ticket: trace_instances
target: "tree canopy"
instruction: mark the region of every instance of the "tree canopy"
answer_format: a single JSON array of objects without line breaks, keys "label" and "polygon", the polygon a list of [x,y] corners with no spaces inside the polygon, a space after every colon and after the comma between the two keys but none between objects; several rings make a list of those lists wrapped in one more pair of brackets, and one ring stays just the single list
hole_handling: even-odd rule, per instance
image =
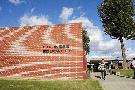
[{"label": "tree canopy", "polygon": [[105,29],[105,32],[111,36],[112,38],[116,38],[119,39],[123,37],[124,38],[128,39],[133,38],[130,36],[133,36],[135,32],[135,24],[133,18],[134,14],[134,10],[133,1],[135,0],[104,0],[100,6],[98,8],[99,13],[101,18],[102,18],[102,22]]},{"label": "tree canopy", "polygon": [[90,46],[89,45],[90,39],[89,39],[87,31],[84,29],[83,30],[83,48],[86,52],[87,55],[90,51]]}]

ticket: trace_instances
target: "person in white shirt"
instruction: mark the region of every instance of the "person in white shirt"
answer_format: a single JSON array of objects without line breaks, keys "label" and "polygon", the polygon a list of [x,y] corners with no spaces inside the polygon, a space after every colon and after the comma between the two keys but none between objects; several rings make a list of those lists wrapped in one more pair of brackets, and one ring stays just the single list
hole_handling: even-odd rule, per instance
[{"label": "person in white shirt", "polygon": [[132,62],[134,73],[133,79],[135,79],[135,58],[133,58],[133,62]]},{"label": "person in white shirt", "polygon": [[98,68],[101,72],[101,75],[102,79],[106,80],[105,79],[106,73],[106,66],[104,60],[105,59],[102,59],[102,63],[100,64]]}]

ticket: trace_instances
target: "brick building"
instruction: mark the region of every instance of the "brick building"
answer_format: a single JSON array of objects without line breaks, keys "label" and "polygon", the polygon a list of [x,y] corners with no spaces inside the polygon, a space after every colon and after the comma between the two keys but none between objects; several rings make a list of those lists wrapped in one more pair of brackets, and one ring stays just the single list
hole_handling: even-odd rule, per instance
[{"label": "brick building", "polygon": [[82,32],[82,27],[80,23],[74,23],[70,24],[46,25],[29,26],[17,27],[7,27],[5,28],[1,27],[0,30],[0,77],[10,77],[15,78],[13,77],[24,78],[34,78],[39,79],[37,78],[44,79],[84,79],[85,76],[86,64],[85,56],[83,51]]}]

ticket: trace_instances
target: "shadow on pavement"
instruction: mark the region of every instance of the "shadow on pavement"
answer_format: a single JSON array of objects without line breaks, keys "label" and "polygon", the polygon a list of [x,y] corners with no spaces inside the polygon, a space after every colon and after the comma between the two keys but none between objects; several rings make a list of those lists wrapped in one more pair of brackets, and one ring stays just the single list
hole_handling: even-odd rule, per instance
[{"label": "shadow on pavement", "polygon": [[101,79],[101,76],[94,76],[97,78]]}]

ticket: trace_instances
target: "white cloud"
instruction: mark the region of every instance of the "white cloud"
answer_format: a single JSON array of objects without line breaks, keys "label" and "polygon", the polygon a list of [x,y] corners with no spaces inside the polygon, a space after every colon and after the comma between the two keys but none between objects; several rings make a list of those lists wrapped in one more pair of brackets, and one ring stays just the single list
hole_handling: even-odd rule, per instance
[{"label": "white cloud", "polygon": [[[64,7],[62,11],[62,14],[60,14],[60,19],[64,20],[61,22],[66,23],[64,22],[69,23],[82,23],[82,25],[85,29],[86,28],[87,31],[90,39],[90,47],[91,51],[93,51],[97,54],[93,56],[90,57],[102,57],[106,58],[104,57],[112,58],[114,55],[115,57],[119,55],[117,54],[121,54],[117,52],[121,51],[120,50],[120,46],[118,40],[112,40],[114,39],[109,40],[105,40],[105,37],[102,31],[96,26],[85,16],[84,15],[83,13],[82,15],[82,10],[79,9],[83,8],[82,7],[78,7],[78,10],[80,10],[80,17],[72,16],[72,18],[71,16],[74,12],[72,11],[75,9],[71,8]],[[68,15],[64,17],[64,14],[68,12],[69,13],[70,11],[70,14],[65,14]],[[71,17],[71,18],[72,19],[68,18]],[[99,53],[100,51],[100,55]]]},{"label": "white cloud", "polygon": [[102,59],[113,59],[113,57],[108,55],[94,55],[89,58],[93,59],[95,58],[96,60],[97,58],[101,60]]},{"label": "white cloud", "polygon": [[68,20],[73,13],[74,9],[72,8],[63,7],[62,11],[59,17],[62,21],[63,23],[67,23]]},{"label": "white cloud", "polygon": [[105,42],[104,37],[100,29],[91,22],[87,17],[81,17],[83,16],[79,17],[73,20],[69,20],[69,23],[80,23],[81,22],[83,26],[84,27],[85,27],[88,32],[88,33],[90,40],[90,45],[92,50],[97,50],[102,51],[100,50],[104,51],[109,50],[116,48],[118,44],[119,44],[117,40],[110,40],[106,41]]},{"label": "white cloud", "polygon": [[20,4],[25,2],[22,0],[9,0],[9,2],[15,5],[19,5]]},{"label": "white cloud", "polygon": [[102,50],[113,50],[117,48],[118,48],[119,42],[116,40],[112,40],[114,39],[107,41],[100,41],[99,44],[99,49]]},{"label": "white cloud", "polygon": [[39,25],[48,24],[52,24],[48,19],[48,17],[43,15],[39,16],[35,15],[25,14],[24,16],[19,19],[20,24],[21,26],[32,25]]},{"label": "white cloud", "polygon": [[86,17],[81,17],[83,16],[76,18],[77,19],[69,20],[68,19],[68,23],[79,23],[77,22],[84,24],[82,25],[86,28],[90,28],[94,26],[95,29],[95,27],[91,21]]},{"label": "white cloud", "polygon": [[[102,34],[98,27],[93,25],[93,23],[86,17],[81,17],[83,16],[79,17],[73,20],[69,20],[68,23],[82,23],[82,26],[85,27],[88,32],[88,33],[90,40],[90,46],[91,44],[93,47],[95,44],[94,43],[97,43],[101,41],[103,37],[102,38]],[[94,45],[92,45],[93,44],[94,44]]]},{"label": "white cloud", "polygon": [[127,48],[126,54],[127,56],[127,58],[131,59],[135,57],[135,50],[132,49],[134,48]]}]

